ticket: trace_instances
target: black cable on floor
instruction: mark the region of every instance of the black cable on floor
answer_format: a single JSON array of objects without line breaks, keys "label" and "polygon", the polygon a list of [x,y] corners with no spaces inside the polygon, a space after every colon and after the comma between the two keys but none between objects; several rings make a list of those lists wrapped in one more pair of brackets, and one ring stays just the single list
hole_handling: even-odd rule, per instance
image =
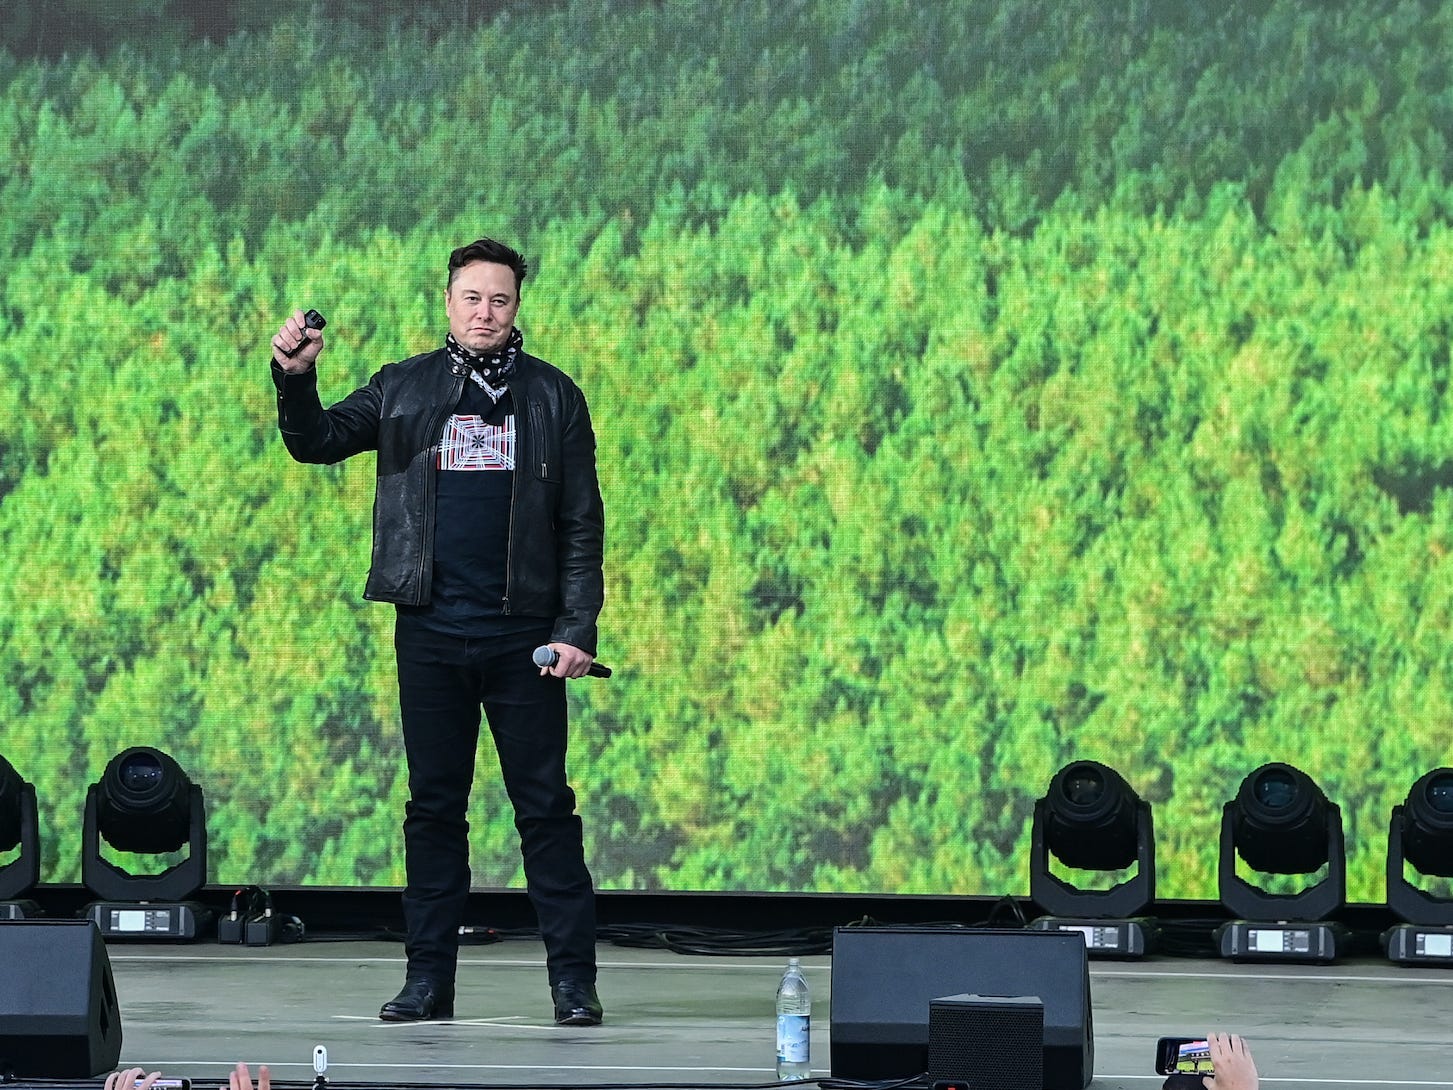
[{"label": "black cable on floor", "polygon": [[832,953],[832,931],[824,928],[787,929],[774,931],[737,931],[724,929],[686,928],[655,924],[606,926],[598,931],[598,938],[618,946],[639,949],[663,949],[680,954],[704,956],[801,956]]}]

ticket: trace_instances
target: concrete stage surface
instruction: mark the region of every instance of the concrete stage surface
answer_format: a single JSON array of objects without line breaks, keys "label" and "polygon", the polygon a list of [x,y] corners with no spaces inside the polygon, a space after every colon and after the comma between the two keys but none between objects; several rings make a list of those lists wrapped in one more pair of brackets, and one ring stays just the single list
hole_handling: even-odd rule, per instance
[{"label": "concrete stage surface", "polygon": [[[747,1084],[773,1081],[774,991],[786,958],[689,956],[601,945],[600,988],[607,1024],[590,1029],[554,1026],[540,944],[524,938],[462,951],[456,1021],[419,1024],[384,1024],[375,1015],[403,981],[402,947],[394,943],[350,941],[249,948],[211,944],[109,945],[124,1025],[123,1063],[191,1077],[206,1089],[221,1084],[234,1061],[267,1062],[277,1080],[311,1083],[313,1046],[328,1047],[330,1083],[549,1086],[617,1084]],[[1163,1080],[1152,1072],[1156,1038],[1222,1028],[1248,1036],[1265,1087],[1292,1090],[1316,1087],[1453,1088],[1453,970],[1400,967],[1372,958],[1321,966],[1250,965],[1161,957],[1135,962],[1091,961],[1096,1089],[1153,1090]],[[831,958],[803,958],[814,997],[812,1056],[815,1077],[829,1075]]]}]

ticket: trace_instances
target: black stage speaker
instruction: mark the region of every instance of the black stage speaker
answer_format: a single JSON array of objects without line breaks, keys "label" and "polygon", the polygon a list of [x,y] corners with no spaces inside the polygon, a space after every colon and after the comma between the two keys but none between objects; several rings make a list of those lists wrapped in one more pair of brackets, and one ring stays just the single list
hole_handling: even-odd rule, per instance
[{"label": "black stage speaker", "polygon": [[0,1075],[11,1073],[20,1078],[92,1078],[115,1069],[122,1046],[121,1020],[110,963],[98,929],[88,920],[31,919],[0,921]]},{"label": "black stage speaker", "polygon": [[1043,1090],[1044,1015],[1043,1004],[1039,997],[986,997],[974,995],[962,995],[933,999],[929,1005],[927,1080],[931,1086],[941,1082],[965,1083],[971,1090]]},{"label": "black stage speaker", "polygon": [[1045,1090],[1084,1090],[1093,1077],[1093,1040],[1088,965],[1083,936],[1079,932],[942,928],[837,928],[834,934],[831,995],[830,1063],[832,1077],[862,1080],[910,1078],[928,1070],[929,1008],[934,999],[969,993],[981,996],[1038,996],[1043,1004],[1044,1030],[1043,1075]]}]

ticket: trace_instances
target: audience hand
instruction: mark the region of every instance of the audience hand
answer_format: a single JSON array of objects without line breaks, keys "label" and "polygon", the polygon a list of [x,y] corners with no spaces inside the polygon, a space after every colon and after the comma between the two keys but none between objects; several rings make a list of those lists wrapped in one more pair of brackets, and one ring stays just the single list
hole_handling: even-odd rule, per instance
[{"label": "audience hand", "polygon": [[143,1068],[137,1067],[114,1072],[108,1075],[105,1084],[104,1090],[133,1090],[140,1079],[139,1090],[150,1090],[157,1079],[161,1077],[161,1071],[145,1074]]},{"label": "audience hand", "polygon": [[1259,1090],[1258,1073],[1245,1040],[1240,1036],[1221,1033],[1215,1033],[1208,1036],[1208,1046],[1216,1075],[1204,1077],[1202,1081],[1207,1090]]},{"label": "audience hand", "polygon": [[[229,1090],[254,1090],[249,1069],[245,1063],[239,1062],[229,1077]],[[270,1070],[265,1064],[259,1066],[256,1090],[270,1090]]]}]

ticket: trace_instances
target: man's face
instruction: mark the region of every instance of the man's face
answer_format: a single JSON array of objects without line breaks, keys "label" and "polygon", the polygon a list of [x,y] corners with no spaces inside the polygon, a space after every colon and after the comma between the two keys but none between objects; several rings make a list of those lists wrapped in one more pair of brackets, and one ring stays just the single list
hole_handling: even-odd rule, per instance
[{"label": "man's face", "polygon": [[500,348],[509,337],[519,306],[519,300],[513,271],[506,265],[479,260],[458,269],[451,287],[446,289],[446,309],[452,335],[465,349],[477,354],[483,354]]}]

